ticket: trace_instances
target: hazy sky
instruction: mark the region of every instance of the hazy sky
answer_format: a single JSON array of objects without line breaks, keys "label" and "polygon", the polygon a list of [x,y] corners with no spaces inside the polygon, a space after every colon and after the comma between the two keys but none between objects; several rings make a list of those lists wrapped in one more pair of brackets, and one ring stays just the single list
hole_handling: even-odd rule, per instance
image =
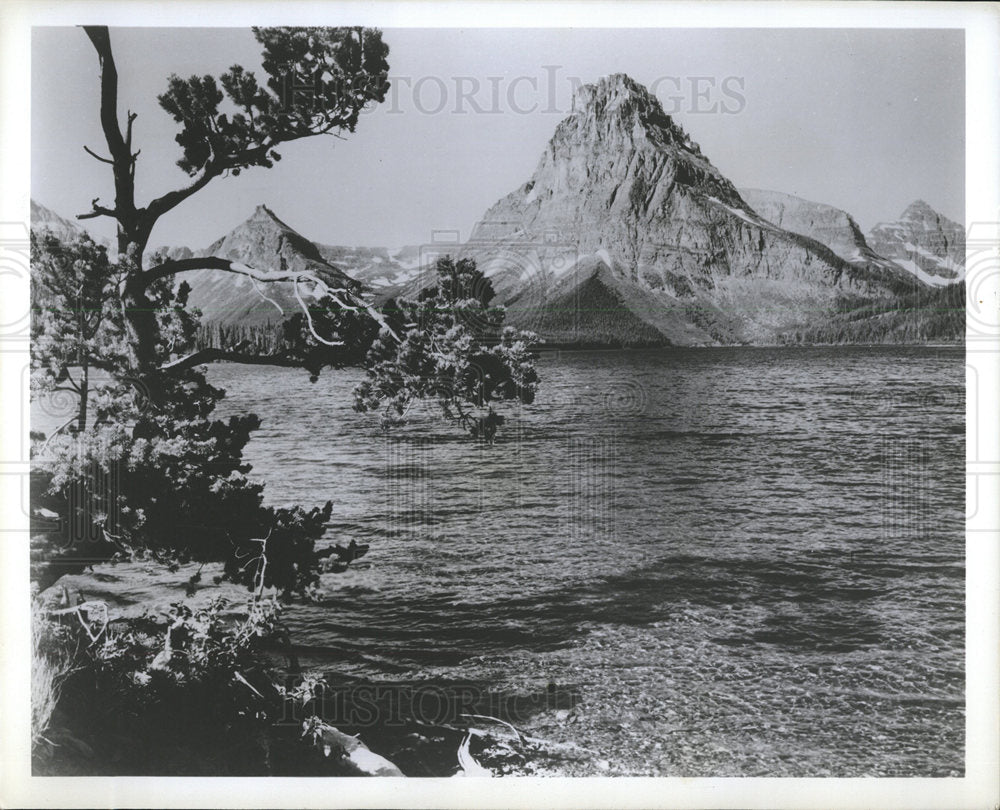
[{"label": "hazy sky", "polygon": [[[160,221],[150,243],[204,247],[246,218],[262,202],[311,240],[333,244],[398,246],[429,241],[434,230],[458,229],[463,240],[487,207],[528,179],[558,122],[570,112],[573,87],[619,71],[650,87],[708,157],[736,186],[774,189],[844,208],[867,230],[878,221],[896,218],[908,204],[919,197],[953,220],[964,222],[964,43],[962,30],[744,29],[386,29],[393,89],[386,102],[364,116],[350,139],[312,138],[278,148],[284,159],[272,170],[254,169],[236,178],[220,178]],[[92,197],[113,201],[110,167],[84,154],[83,145],[106,154],[98,118],[98,64],[84,31],[74,28],[35,29],[32,42],[32,198],[69,218],[89,209]],[[176,164],[175,124],[156,102],[170,74],[219,74],[235,62],[260,72],[259,47],[249,29],[112,29],[111,37],[120,75],[120,106],[138,113],[133,144],[142,149],[136,176],[139,205],[188,181]],[[89,220],[92,232],[113,235],[111,219]]]}]

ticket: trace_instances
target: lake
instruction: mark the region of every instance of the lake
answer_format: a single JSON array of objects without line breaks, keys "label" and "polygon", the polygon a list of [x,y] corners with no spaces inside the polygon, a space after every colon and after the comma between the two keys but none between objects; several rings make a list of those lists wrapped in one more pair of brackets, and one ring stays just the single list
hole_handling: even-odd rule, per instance
[{"label": "lake", "polygon": [[326,373],[312,386],[303,371],[218,365],[209,379],[229,392],[220,413],[255,412],[264,420],[246,453],[273,504],[335,502],[329,540],[371,544],[371,551],[345,574],[325,576],[323,599],[285,612],[292,636],[309,665],[383,683],[423,680],[487,685],[493,695],[527,699],[519,724],[529,733],[601,753],[615,773],[660,775],[959,776],[964,768],[964,348],[833,347],[549,352],[539,362],[542,384],[534,406],[511,406],[494,446],[480,446],[428,406],[415,407],[406,426],[384,434],[375,415],[353,413],[351,390],[362,374],[353,370]]}]

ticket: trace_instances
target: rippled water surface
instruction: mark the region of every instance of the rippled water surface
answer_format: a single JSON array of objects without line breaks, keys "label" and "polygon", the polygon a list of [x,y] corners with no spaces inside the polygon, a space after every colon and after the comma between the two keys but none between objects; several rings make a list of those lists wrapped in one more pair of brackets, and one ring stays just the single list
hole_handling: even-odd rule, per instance
[{"label": "rippled water surface", "polygon": [[256,411],[264,421],[247,454],[273,503],[335,503],[330,539],[372,544],[361,565],[324,581],[327,597],[316,605],[294,607],[286,614],[294,638],[314,665],[380,681],[425,678],[483,683],[505,695],[557,695],[521,721],[527,731],[594,750],[613,763],[611,772],[664,775],[945,775],[962,773],[964,753],[964,368],[961,348],[728,349],[546,353],[539,363],[543,382],[535,406],[511,409],[495,446],[482,448],[427,408],[415,409],[407,426],[385,435],[374,417],[350,410],[357,371],[327,373],[313,386],[302,371],[216,366],[210,379],[228,390],[226,412]]}]

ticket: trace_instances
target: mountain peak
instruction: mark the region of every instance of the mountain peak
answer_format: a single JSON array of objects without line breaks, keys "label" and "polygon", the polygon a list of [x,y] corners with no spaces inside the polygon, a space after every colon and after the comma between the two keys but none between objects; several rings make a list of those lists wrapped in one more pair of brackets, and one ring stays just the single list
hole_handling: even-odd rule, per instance
[{"label": "mountain peak", "polygon": [[941,222],[945,223],[949,226],[955,226],[956,224],[946,218],[921,198],[912,203],[905,209],[900,218],[903,221],[908,221],[937,223]]},{"label": "mountain peak", "polygon": [[628,126],[641,123],[644,127],[669,131],[673,136],[669,140],[685,141],[686,136],[683,132],[664,111],[658,99],[646,88],[624,73],[616,73],[600,79],[597,83],[580,86],[575,92],[573,110],[579,114],[601,120],[616,120]]},{"label": "mountain peak", "polygon": [[282,269],[305,262],[323,266],[327,265],[316,245],[282,220],[264,204],[258,204],[248,219],[199,254],[203,256],[222,256],[239,260],[252,266],[268,267],[267,262],[272,261],[277,254],[283,257]]},{"label": "mountain peak", "polygon": [[657,103],[655,97],[644,87],[624,73],[616,73],[604,77],[592,84],[584,84],[577,88],[574,97],[574,109],[584,110],[588,107],[633,98],[644,101],[652,101]]},{"label": "mountain peak", "polygon": [[624,137],[629,140],[641,139],[658,149],[680,150],[699,159],[703,158],[699,145],[664,110],[659,100],[645,87],[624,73],[614,73],[594,83],[580,86],[574,96],[573,113],[567,121],[575,121],[578,128],[582,123],[592,135],[602,139]]},{"label": "mountain peak", "polygon": [[[261,270],[316,275],[332,286],[356,289],[360,286],[339,268],[324,259],[316,245],[284,222],[267,205],[259,204],[247,219],[198,255],[231,259]],[[192,305],[202,310],[208,323],[223,325],[260,325],[278,322],[300,310],[299,295],[310,296],[311,281],[303,281],[301,294],[290,282],[276,282],[267,285],[266,298],[246,277],[209,270],[192,270],[182,275],[192,288],[189,300]]]},{"label": "mountain peak", "polygon": [[247,221],[255,223],[265,223],[272,222],[277,224],[284,229],[293,230],[285,223],[270,209],[263,203],[257,205],[253,213]]},{"label": "mountain peak", "polygon": [[[491,208],[471,238],[476,241],[496,241],[516,232],[565,232],[594,250],[616,247],[621,266],[634,266],[639,259],[650,223],[670,221],[679,211],[703,205],[692,198],[729,208],[732,217],[753,217],[736,190],[671,118],[651,92],[624,73],[616,73],[577,89],[573,113],[559,123],[530,180]],[[592,223],[592,227],[581,228],[582,221]]]},{"label": "mountain peak", "polygon": [[937,286],[964,279],[965,243],[964,226],[951,220],[939,213],[923,200],[919,198],[908,206],[897,221],[878,223],[868,236],[869,243],[874,250],[915,275],[926,283]]}]

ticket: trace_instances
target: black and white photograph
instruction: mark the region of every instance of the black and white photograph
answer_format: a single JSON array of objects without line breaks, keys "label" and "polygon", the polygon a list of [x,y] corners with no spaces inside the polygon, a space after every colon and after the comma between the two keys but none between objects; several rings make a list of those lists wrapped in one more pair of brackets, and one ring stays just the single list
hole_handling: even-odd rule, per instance
[{"label": "black and white photograph", "polygon": [[[833,785],[929,784],[908,806],[990,806],[992,782],[961,792],[996,765],[992,702],[971,708],[996,677],[970,633],[995,633],[995,591],[971,592],[996,574],[996,417],[980,407],[998,355],[998,229],[966,201],[1000,187],[994,155],[975,173],[970,152],[996,136],[995,101],[986,128],[972,127],[972,10],[958,3],[952,26],[900,4],[892,27],[844,13],[841,25],[710,24],[624,23],[577,8],[560,25],[480,24],[354,6],[214,19],[207,3],[182,19],[86,13],[60,24],[31,24],[25,40],[25,222],[3,218],[3,273],[24,281],[26,313],[4,319],[3,358],[28,410],[3,420],[24,435],[3,445],[18,516],[18,609],[22,655],[23,777],[43,790],[67,777],[148,778],[144,802],[166,801],[153,786],[188,777],[308,777],[318,806],[359,806],[368,783],[397,785],[386,806],[404,806],[426,788],[488,804],[510,786],[569,784],[583,808],[643,778],[814,780],[810,801],[842,806]],[[644,806],[665,805],[681,794],[646,793]]]}]

